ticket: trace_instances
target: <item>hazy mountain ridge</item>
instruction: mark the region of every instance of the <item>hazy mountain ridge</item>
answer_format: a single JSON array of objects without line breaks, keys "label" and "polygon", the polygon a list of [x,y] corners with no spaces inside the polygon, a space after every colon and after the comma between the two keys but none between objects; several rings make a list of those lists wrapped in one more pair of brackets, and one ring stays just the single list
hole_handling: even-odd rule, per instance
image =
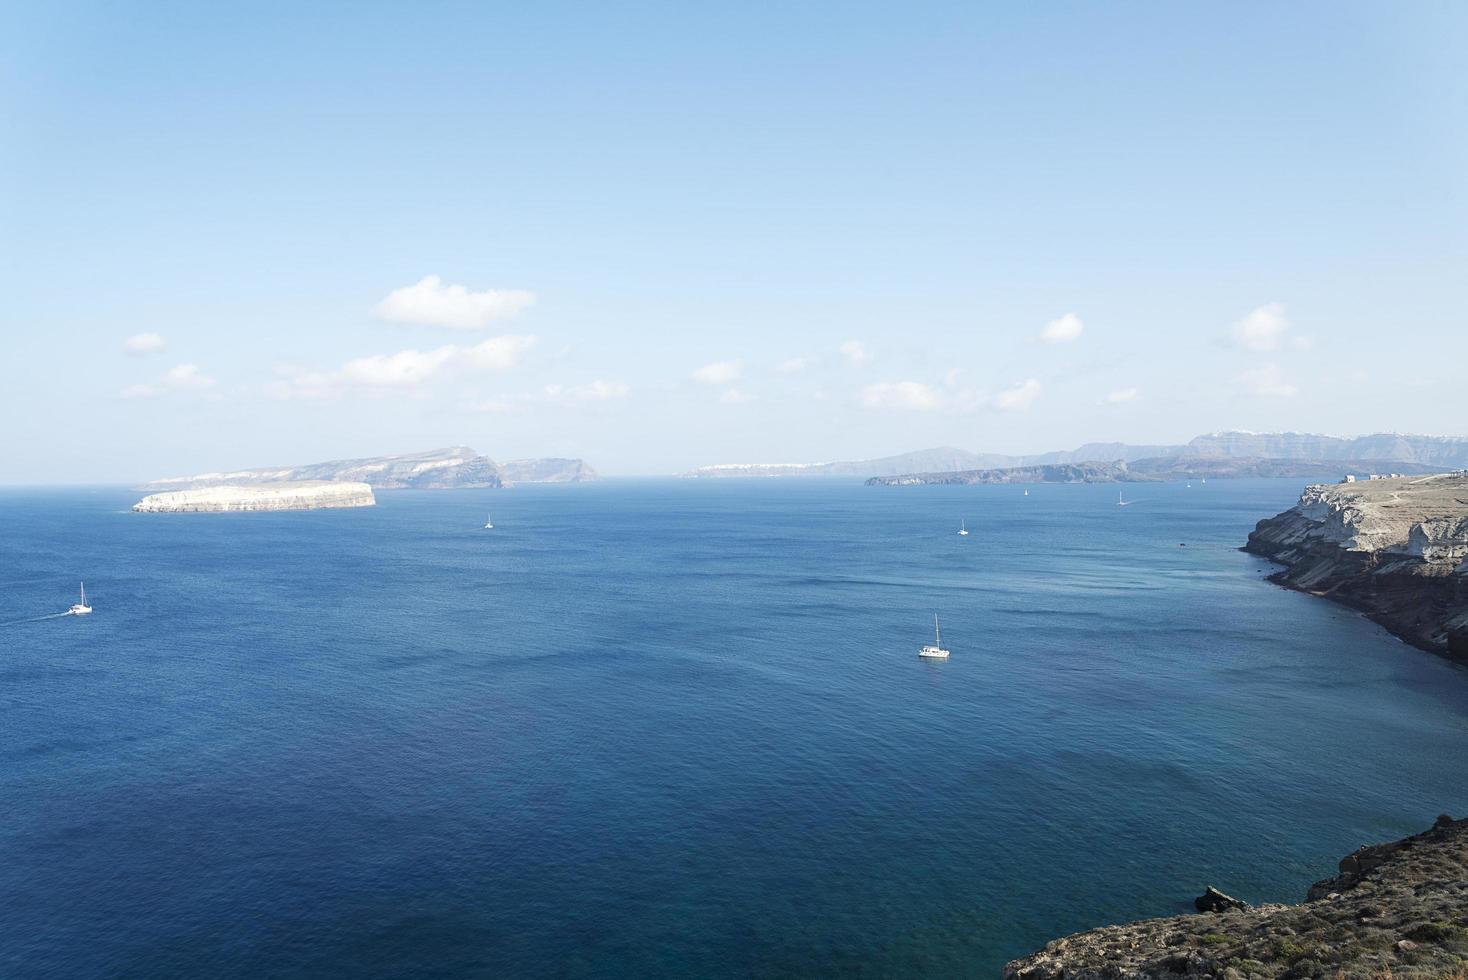
[{"label": "hazy mountain ridge", "polygon": [[1388,461],[1305,460],[1188,456],[1184,455],[1107,462],[1097,461],[973,470],[903,474],[868,478],[867,485],[900,486],[925,485],[976,485],[983,484],[1155,482],[1173,480],[1218,478],[1291,478],[1336,482],[1346,474],[1361,476],[1390,471],[1414,476],[1438,471],[1422,464]]},{"label": "hazy mountain ridge", "polygon": [[[1367,464],[1400,472],[1432,472],[1468,466],[1468,438],[1385,433],[1348,437],[1295,433],[1257,433],[1234,430],[1201,435],[1184,444],[1087,443],[1071,450],[1025,455],[978,453],[946,447],[866,460],[803,464],[721,464],[696,468],[679,476],[707,478],[712,477],[843,476],[879,477],[962,472],[978,470],[1122,461],[1128,464],[1146,460],[1154,473],[1166,468],[1159,460],[1174,458],[1194,460],[1221,459],[1252,460],[1260,471],[1267,469],[1262,460],[1282,460],[1316,463],[1323,467],[1349,465],[1360,468]],[[1293,470],[1276,475],[1315,478],[1315,471]],[[1194,470],[1202,473],[1202,464],[1193,463]],[[1405,464],[1417,464],[1420,468],[1413,470]],[[1220,472],[1216,475],[1249,475]],[[1323,470],[1318,478],[1328,478]]]}]

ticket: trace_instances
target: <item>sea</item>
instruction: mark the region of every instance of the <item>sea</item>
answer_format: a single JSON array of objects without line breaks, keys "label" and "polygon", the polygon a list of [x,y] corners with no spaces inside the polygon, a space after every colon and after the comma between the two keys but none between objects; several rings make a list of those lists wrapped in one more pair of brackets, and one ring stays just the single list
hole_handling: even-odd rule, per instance
[{"label": "sea", "polygon": [[[1440,812],[1468,812],[1468,671],[1400,642],[1350,609],[1269,584],[1270,563],[1237,550],[1256,521],[1294,503],[1299,480],[1130,485],[1125,508],[1108,485],[873,488],[842,480],[681,481],[665,479],[480,491],[380,491],[376,508],[256,514],[137,515],[127,488],[0,489],[0,977],[321,978],[996,977],[1005,962],[1075,929],[1185,911],[1207,884],[1252,902],[1295,901],[1354,847],[1423,831]],[[919,660],[937,614],[950,660]],[[60,618],[84,578],[93,615]]]}]

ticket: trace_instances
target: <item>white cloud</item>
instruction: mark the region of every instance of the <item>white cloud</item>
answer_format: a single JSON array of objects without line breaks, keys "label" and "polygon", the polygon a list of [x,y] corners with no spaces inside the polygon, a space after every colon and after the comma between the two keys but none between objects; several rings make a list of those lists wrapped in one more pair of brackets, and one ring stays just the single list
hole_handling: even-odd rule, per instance
[{"label": "white cloud", "polygon": [[147,332],[131,336],[123,344],[124,351],[132,355],[144,355],[163,351],[165,347],[164,339],[158,333]]},{"label": "white cloud", "polygon": [[851,365],[858,366],[870,362],[873,356],[862,341],[852,339],[842,344],[839,349],[841,353]]},{"label": "white cloud", "polygon": [[168,371],[163,378],[163,384],[168,387],[176,389],[189,389],[196,390],[209,388],[215,385],[215,379],[201,373],[197,365],[190,363],[184,363],[176,366]]},{"label": "white cloud", "polygon": [[1122,404],[1135,401],[1139,395],[1139,390],[1135,387],[1127,387],[1129,388],[1117,389],[1109,392],[1104,399],[1107,404]]},{"label": "white cloud", "polygon": [[497,414],[514,414],[524,411],[525,401],[505,398],[494,398],[471,403],[465,406],[466,410],[474,413]]},{"label": "white cloud", "polygon": [[736,388],[730,388],[722,392],[718,400],[724,404],[736,404],[745,402],[751,400],[751,396]]},{"label": "white cloud", "polygon": [[1243,349],[1255,351],[1271,351],[1279,348],[1283,335],[1291,326],[1281,303],[1273,302],[1259,307],[1233,323],[1230,329],[1230,337],[1233,344]]},{"label": "white cloud", "polygon": [[1080,337],[1084,329],[1083,322],[1076,313],[1068,313],[1048,322],[1041,332],[1040,339],[1047,344],[1053,344],[1069,342],[1073,341]]},{"label": "white cloud", "polygon": [[478,329],[488,326],[492,321],[514,316],[534,303],[535,295],[529,291],[489,289],[474,293],[461,285],[445,285],[438,275],[429,275],[412,285],[393,290],[371,311],[374,316],[387,321],[459,329]]},{"label": "white cloud", "polygon": [[727,361],[710,363],[694,371],[691,376],[693,380],[712,385],[725,385],[737,380],[741,376],[742,366],[739,361]]},{"label": "white cloud", "polygon": [[132,399],[157,397],[172,391],[202,391],[216,386],[216,379],[202,373],[196,364],[184,363],[172,368],[154,383],[129,385],[118,394],[121,398]]},{"label": "white cloud", "polygon": [[460,361],[464,369],[481,372],[506,370],[517,365],[523,356],[535,343],[534,336],[518,335],[504,335],[491,338],[471,347],[461,348]]},{"label": "white cloud", "polygon": [[371,387],[417,386],[440,371],[461,352],[455,345],[446,345],[430,351],[407,349],[391,354],[374,355],[356,358],[345,363],[337,373],[344,384]]},{"label": "white cloud", "polygon": [[1024,410],[1028,409],[1039,396],[1042,388],[1041,383],[1034,379],[1029,379],[1004,390],[993,397],[993,406],[1003,411]]},{"label": "white cloud", "polygon": [[1255,395],[1271,397],[1292,397],[1298,393],[1298,387],[1284,378],[1278,363],[1269,363],[1258,368],[1243,372],[1235,380],[1247,391]]},{"label": "white cloud", "polygon": [[445,375],[483,373],[506,370],[517,365],[523,356],[536,342],[533,336],[505,335],[491,338],[472,346],[446,345],[430,350],[405,349],[394,353],[353,358],[333,372],[310,371],[288,366],[277,366],[276,373],[286,379],[271,385],[271,393],[280,398],[304,397],[308,398],[331,397],[352,388],[387,390],[415,388]]},{"label": "white cloud", "polygon": [[804,370],[808,365],[808,359],[804,357],[795,357],[780,362],[774,366],[775,371],[779,373],[786,374],[798,373]]},{"label": "white cloud", "polygon": [[923,383],[911,381],[876,383],[861,389],[860,400],[865,407],[875,409],[894,409],[910,411],[929,411],[939,409],[942,404],[942,396],[934,387]]},{"label": "white cloud", "polygon": [[626,383],[596,380],[583,385],[568,387],[556,384],[545,386],[544,395],[551,400],[569,403],[610,401],[627,397],[631,390]]}]

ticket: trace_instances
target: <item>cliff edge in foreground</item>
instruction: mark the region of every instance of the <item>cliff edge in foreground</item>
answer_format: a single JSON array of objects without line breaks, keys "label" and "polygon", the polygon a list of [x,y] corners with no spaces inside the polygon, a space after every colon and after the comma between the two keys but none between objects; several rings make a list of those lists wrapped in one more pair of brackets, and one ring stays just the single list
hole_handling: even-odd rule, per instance
[{"label": "cliff edge in foreground", "polygon": [[1442,816],[1430,831],[1395,842],[1362,848],[1341,860],[1338,876],[1315,883],[1302,905],[1273,905],[1155,919],[1097,929],[1053,941],[1042,950],[1005,965],[1004,980],[1142,980],[1146,978],[1214,977],[1235,980],[1270,978],[1407,976],[1440,978],[1461,977],[1468,964],[1468,821]]},{"label": "cliff edge in foreground", "polygon": [[1258,523],[1244,549],[1288,566],[1270,580],[1295,589],[1331,598],[1361,610],[1394,633],[1419,647],[1468,659],[1468,475],[1454,474],[1364,481],[1307,487],[1294,508]]},{"label": "cliff edge in foreground", "polygon": [[261,485],[228,485],[153,494],[145,497],[132,507],[132,511],[144,513],[204,513],[274,511],[374,506],[375,500],[372,489],[366,483],[318,481],[303,481]]}]

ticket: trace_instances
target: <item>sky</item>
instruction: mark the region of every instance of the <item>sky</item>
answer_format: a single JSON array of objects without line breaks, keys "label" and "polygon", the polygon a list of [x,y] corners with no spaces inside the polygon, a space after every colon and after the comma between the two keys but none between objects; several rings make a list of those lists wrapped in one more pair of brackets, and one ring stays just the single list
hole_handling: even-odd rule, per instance
[{"label": "sky", "polygon": [[1012,454],[1071,448],[1086,441],[1177,442],[1218,429],[1468,434],[1468,5],[1457,3],[856,3],[8,4],[0,17],[0,483],[128,482],[187,473],[468,445],[497,459],[574,455],[610,475],[667,474],[706,463],[853,460],[941,445]]}]

